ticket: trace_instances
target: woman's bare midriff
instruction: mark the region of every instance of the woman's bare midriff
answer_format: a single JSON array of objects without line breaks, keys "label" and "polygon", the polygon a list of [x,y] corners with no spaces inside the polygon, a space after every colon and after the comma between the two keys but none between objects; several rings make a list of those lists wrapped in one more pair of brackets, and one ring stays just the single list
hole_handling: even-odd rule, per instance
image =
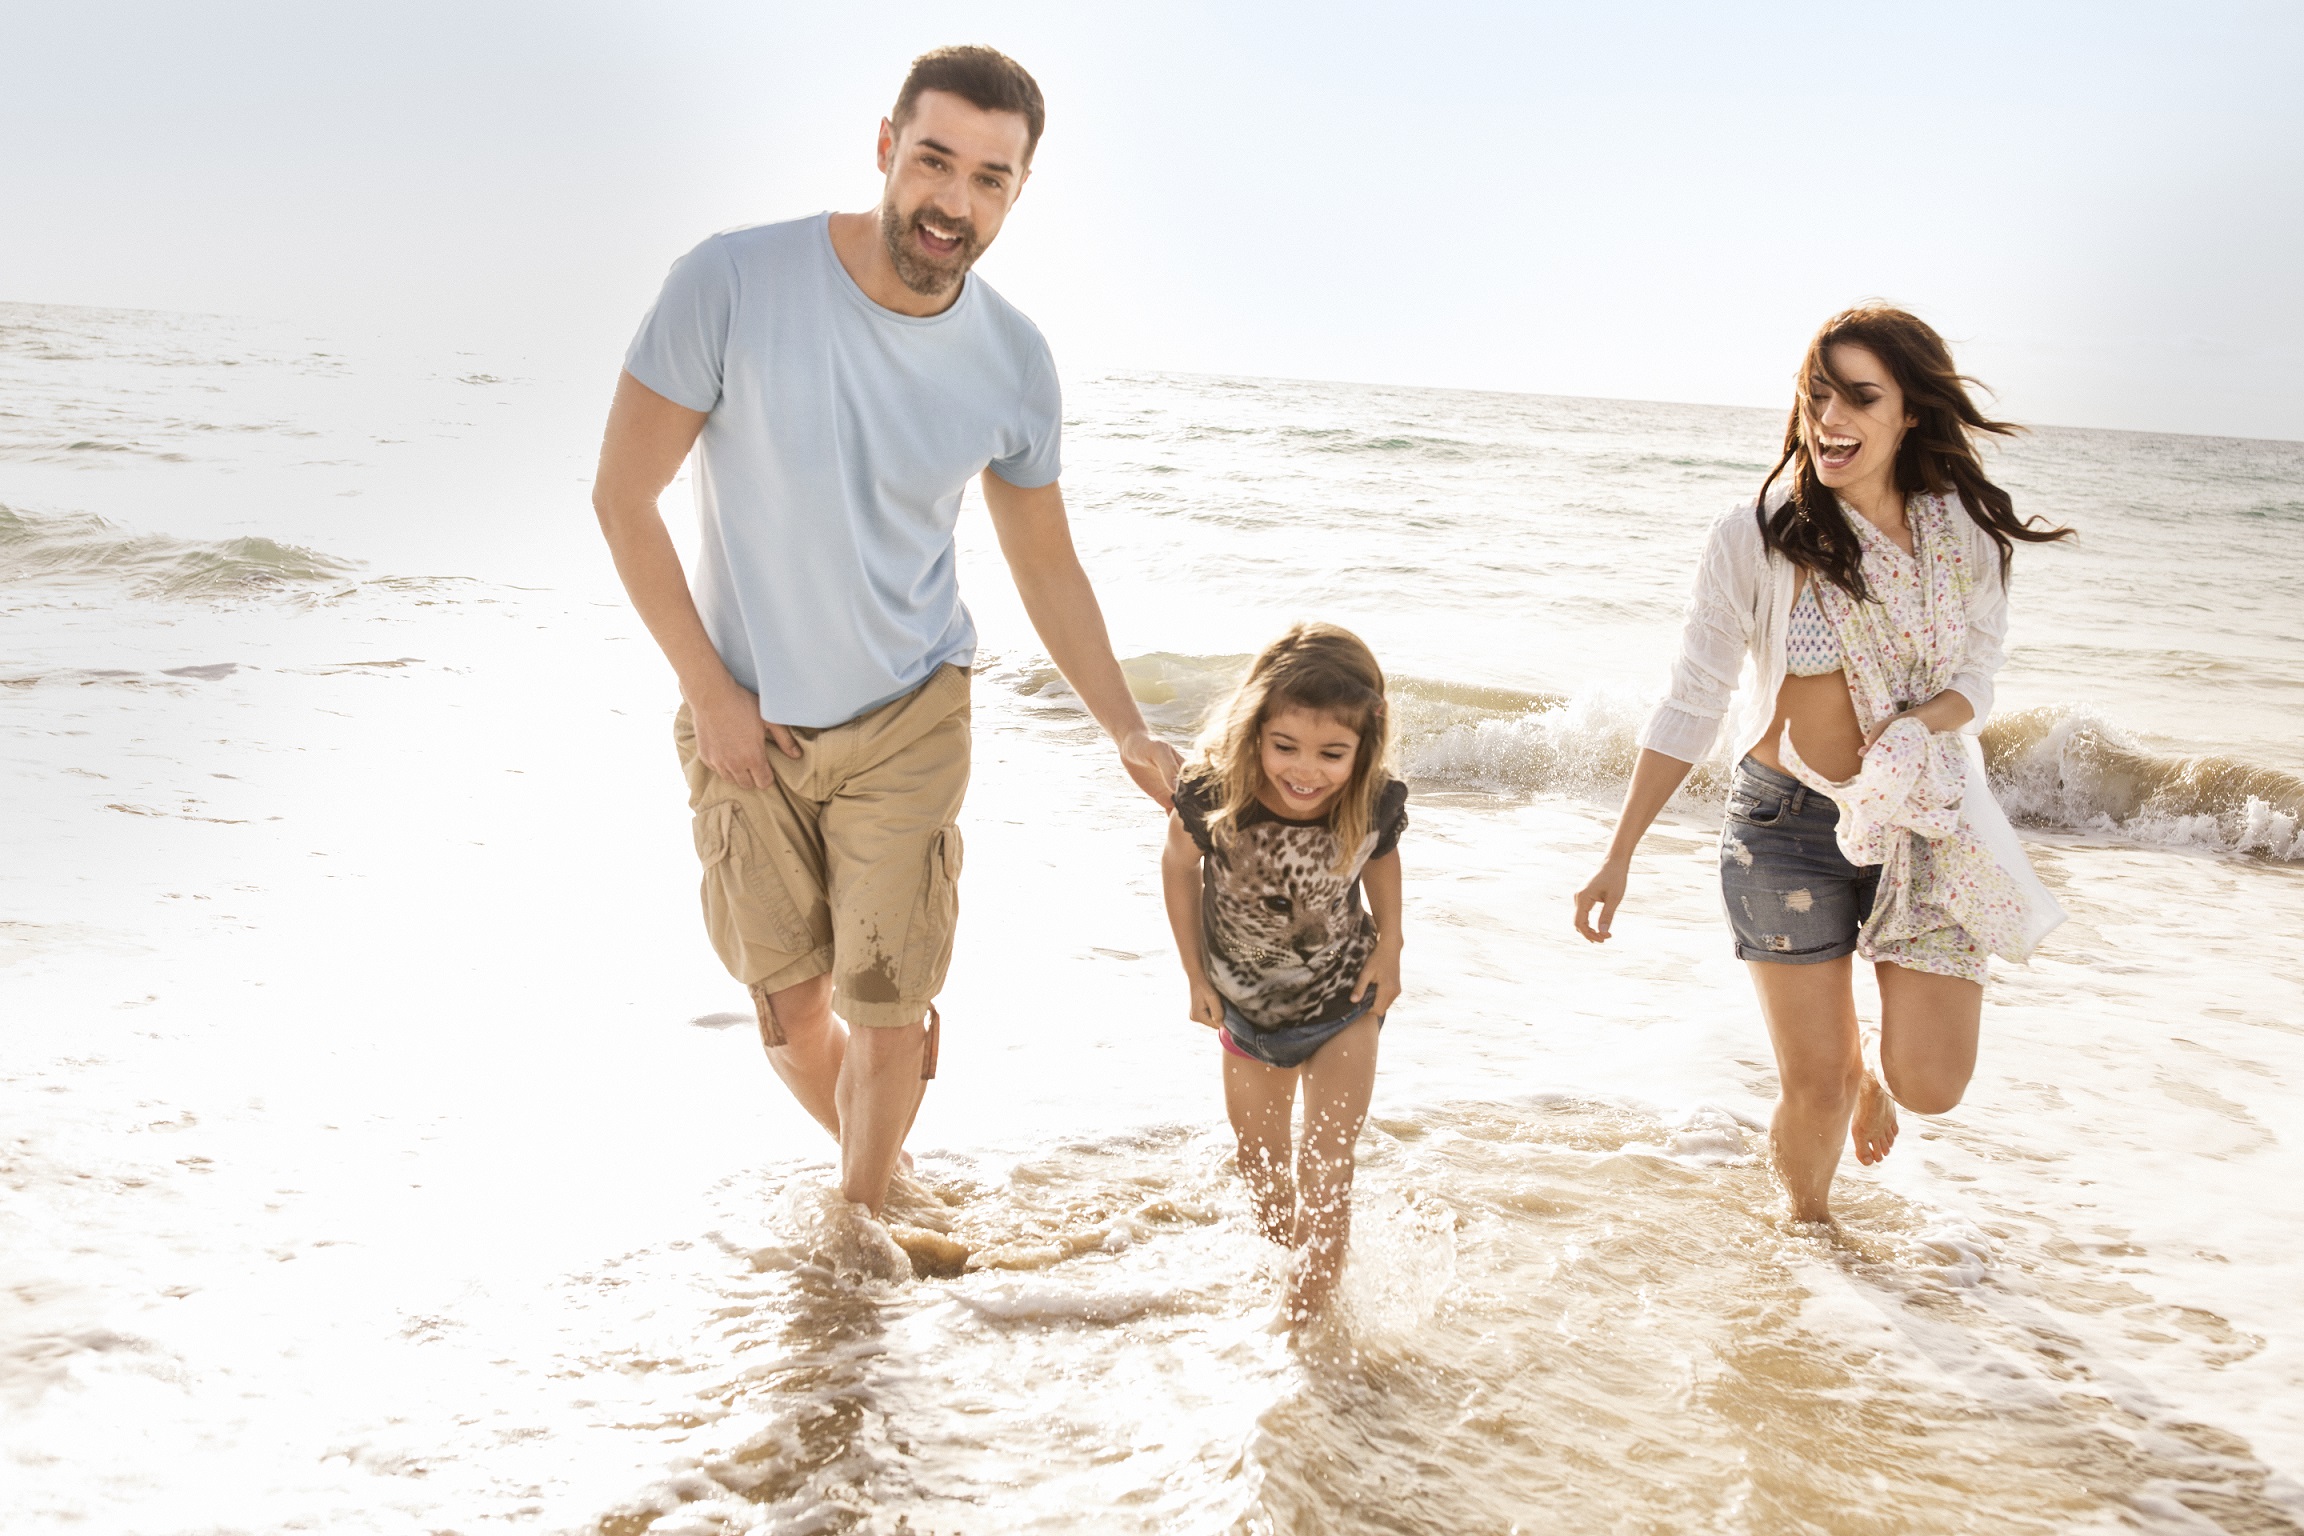
[{"label": "woman's bare midriff", "polygon": [[1855,777],[1860,768],[1863,739],[1843,670],[1806,677],[1785,676],[1778,693],[1774,717],[1763,738],[1749,749],[1751,758],[1779,772],[1786,772],[1777,745],[1788,722],[1791,727],[1794,743],[1807,765],[1835,783]]}]

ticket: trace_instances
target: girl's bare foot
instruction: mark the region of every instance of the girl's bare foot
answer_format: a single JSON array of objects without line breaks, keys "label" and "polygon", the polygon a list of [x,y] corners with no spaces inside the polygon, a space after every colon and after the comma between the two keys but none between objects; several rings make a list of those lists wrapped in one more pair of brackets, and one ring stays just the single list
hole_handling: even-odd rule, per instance
[{"label": "girl's bare foot", "polygon": [[1895,1104],[1874,1073],[1868,1069],[1863,1073],[1849,1130],[1854,1152],[1859,1162],[1867,1166],[1880,1162],[1890,1151],[1898,1132],[1898,1118]]}]

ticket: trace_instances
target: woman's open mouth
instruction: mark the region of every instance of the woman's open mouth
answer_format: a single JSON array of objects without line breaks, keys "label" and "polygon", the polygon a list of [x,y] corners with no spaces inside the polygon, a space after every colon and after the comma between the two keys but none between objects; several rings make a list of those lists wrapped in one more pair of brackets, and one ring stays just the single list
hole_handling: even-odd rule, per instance
[{"label": "woman's open mouth", "polygon": [[1844,469],[1850,465],[1861,449],[1861,442],[1855,439],[1830,436],[1823,436],[1818,441],[1818,456],[1820,467],[1831,470]]}]

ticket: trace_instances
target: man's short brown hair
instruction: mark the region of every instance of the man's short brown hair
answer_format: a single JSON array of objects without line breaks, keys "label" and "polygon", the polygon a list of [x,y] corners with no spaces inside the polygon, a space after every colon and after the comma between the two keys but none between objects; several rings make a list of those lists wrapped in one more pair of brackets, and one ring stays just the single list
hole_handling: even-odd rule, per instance
[{"label": "man's short brown hair", "polygon": [[1011,58],[991,48],[975,44],[937,48],[914,59],[890,115],[891,124],[900,134],[922,91],[942,91],[961,97],[985,112],[1012,112],[1024,117],[1027,127],[1027,142],[1024,159],[1029,164],[1045,125],[1043,96],[1033,77]]}]

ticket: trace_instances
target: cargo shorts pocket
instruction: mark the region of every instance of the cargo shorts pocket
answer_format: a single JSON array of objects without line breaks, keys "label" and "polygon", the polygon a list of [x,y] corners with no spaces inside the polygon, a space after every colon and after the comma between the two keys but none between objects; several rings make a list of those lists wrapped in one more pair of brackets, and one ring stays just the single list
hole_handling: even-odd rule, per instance
[{"label": "cargo shorts pocket", "polygon": [[928,848],[920,906],[908,930],[908,939],[900,965],[899,988],[903,1000],[931,1000],[941,989],[953,951],[958,912],[958,886],[963,860],[962,833],[957,825],[948,824],[937,830]]},{"label": "cargo shorts pocket", "polygon": [[702,871],[701,898],[707,929],[714,948],[733,976],[749,983],[820,947],[769,841],[761,836],[738,801],[724,800],[706,805],[694,815],[694,837]]}]

